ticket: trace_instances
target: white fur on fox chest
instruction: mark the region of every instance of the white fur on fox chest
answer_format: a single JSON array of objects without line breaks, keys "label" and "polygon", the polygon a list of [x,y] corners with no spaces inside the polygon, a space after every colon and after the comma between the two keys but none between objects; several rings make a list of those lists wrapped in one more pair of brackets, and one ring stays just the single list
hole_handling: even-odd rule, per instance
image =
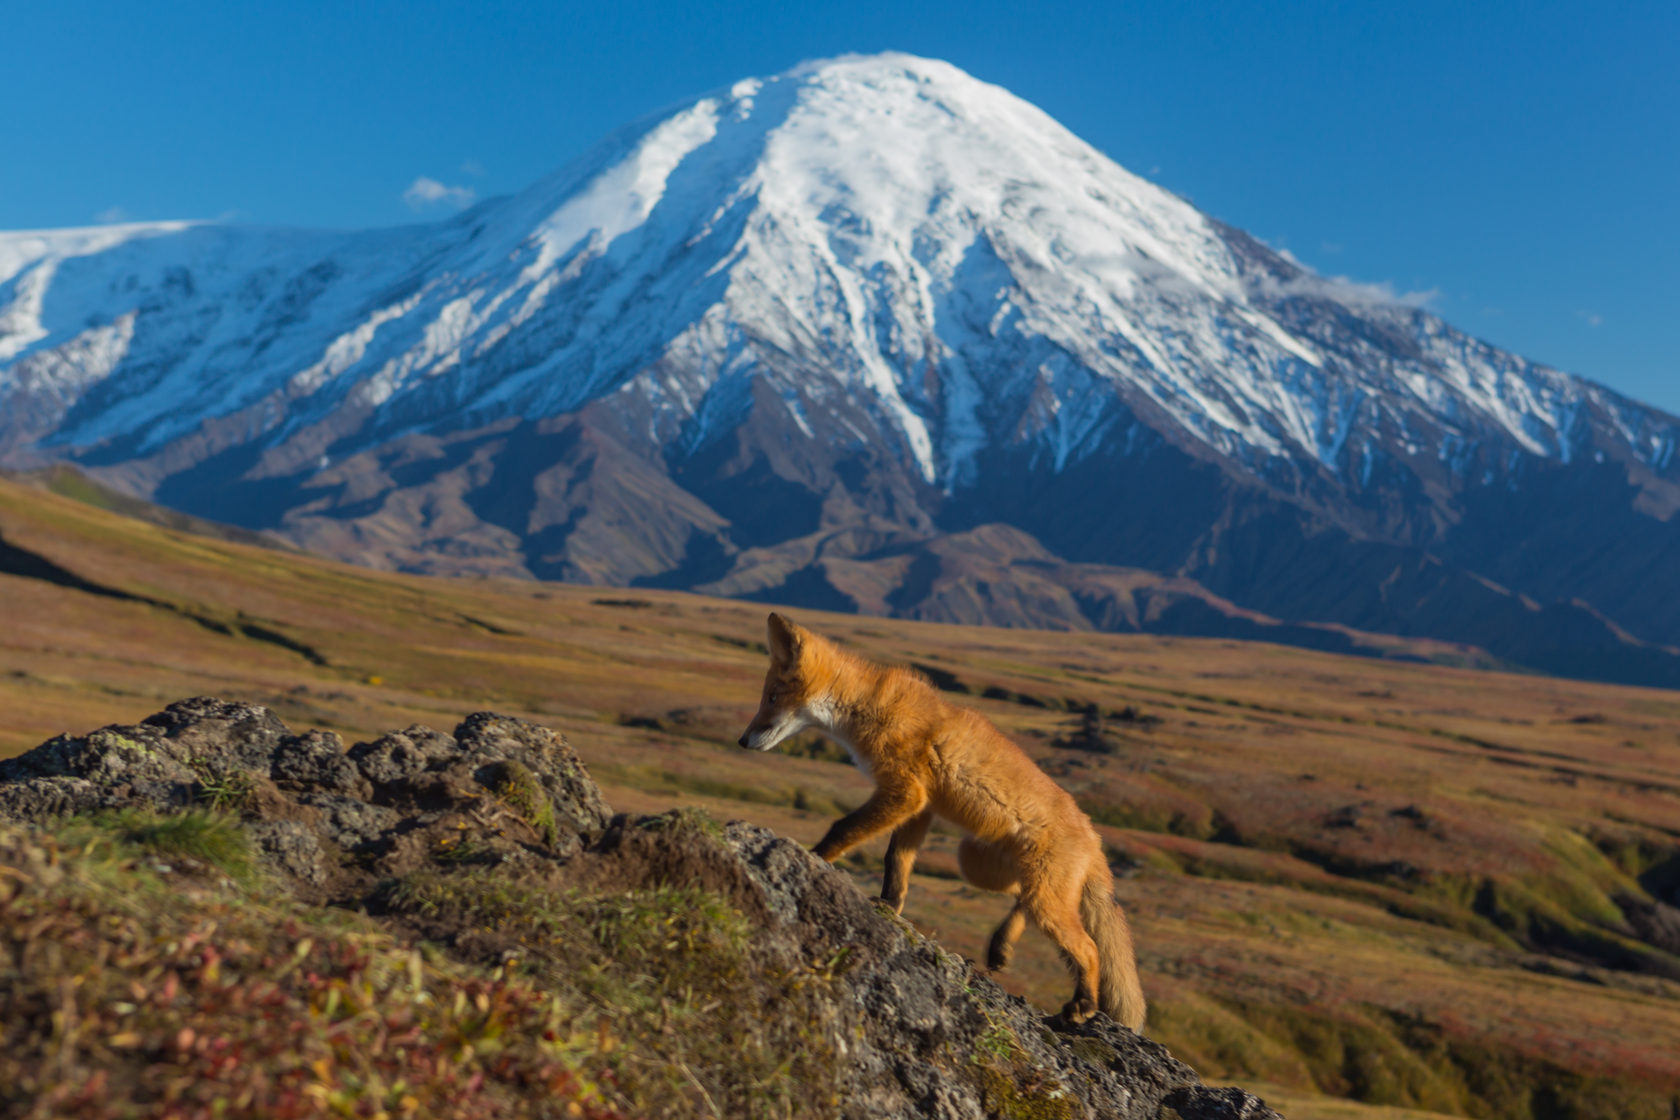
[{"label": "white fur on fox chest", "polygon": [[842,746],[847,752],[855,766],[867,775],[873,776],[872,768],[852,740],[839,725],[838,714],[832,701],[825,696],[812,701],[805,707],[811,723],[828,738]]}]

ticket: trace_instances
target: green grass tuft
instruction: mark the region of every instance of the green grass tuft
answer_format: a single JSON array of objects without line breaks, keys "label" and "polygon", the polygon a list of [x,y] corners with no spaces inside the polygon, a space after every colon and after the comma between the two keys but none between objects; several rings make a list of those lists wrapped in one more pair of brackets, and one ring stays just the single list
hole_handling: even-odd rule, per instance
[{"label": "green grass tuft", "polygon": [[697,807],[682,807],[642,818],[635,823],[637,828],[658,831],[684,831],[704,837],[714,843],[721,841],[724,827],[705,809]]},{"label": "green grass tuft", "polygon": [[204,773],[200,778],[197,793],[198,799],[213,813],[243,815],[253,810],[256,803],[256,786],[249,773],[238,769],[221,774]]},{"label": "green grass tuft", "polygon": [[254,885],[259,874],[249,838],[237,819],[222,813],[196,810],[164,815],[150,810],[129,809],[72,818],[62,825],[57,833],[64,842],[75,845],[96,845],[102,841],[113,842],[134,855],[144,854],[162,858],[185,857],[208,864],[242,885]]},{"label": "green grass tuft", "polygon": [[552,846],[557,842],[559,833],[552,800],[535,775],[524,764],[510,759],[501,764],[501,773],[495,785],[495,791],[498,797],[537,832],[545,844]]}]

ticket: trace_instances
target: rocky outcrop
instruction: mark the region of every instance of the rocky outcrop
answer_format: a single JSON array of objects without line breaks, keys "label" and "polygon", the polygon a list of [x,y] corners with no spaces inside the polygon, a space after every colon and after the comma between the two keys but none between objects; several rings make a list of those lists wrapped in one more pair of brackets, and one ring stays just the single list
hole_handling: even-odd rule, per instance
[{"label": "rocky outcrop", "polygon": [[[741,821],[721,827],[682,809],[652,818],[613,815],[562,734],[490,712],[471,715],[451,735],[416,726],[346,748],[333,732],[294,733],[265,708],[210,699],[180,702],[140,723],[58,738],[0,765],[0,816],[37,823],[68,814],[139,809],[166,813],[207,808],[239,816],[273,882],[307,903],[359,906],[397,933],[437,943],[468,963],[494,964],[540,952],[516,934],[517,914],[505,900],[526,891],[551,900],[572,891],[635,892],[670,886],[707,892],[745,918],[750,966],[739,986],[741,1000],[756,998],[751,975],[776,977],[780,995],[797,989],[799,1000],[765,1005],[768,1025],[809,1054],[829,1055],[822,1086],[813,1086],[807,1114],[874,1118],[1019,1116],[1210,1120],[1276,1117],[1258,1098],[1236,1089],[1211,1089],[1161,1046],[1103,1019],[1076,1026],[1045,1016],[868,899],[847,878],[787,839]],[[492,924],[469,906],[454,912],[439,900],[493,889],[512,919]],[[412,905],[424,880],[427,904]]]},{"label": "rocky outcrop", "polygon": [[470,717],[450,736],[420,726],[392,732],[348,750],[331,730],[294,734],[269,710],[257,706],[200,698],[177,703],[135,725],[103,728],[84,736],[60,736],[0,765],[0,815],[30,820],[102,810],[145,808],[166,811],[202,806],[242,816],[262,855],[309,897],[345,902],[367,881],[402,872],[423,858],[428,845],[459,834],[470,820],[473,833],[496,837],[503,861],[567,858],[581,848],[581,835],[601,833],[610,818],[607,806],[564,737],[544,728],[482,712]]}]

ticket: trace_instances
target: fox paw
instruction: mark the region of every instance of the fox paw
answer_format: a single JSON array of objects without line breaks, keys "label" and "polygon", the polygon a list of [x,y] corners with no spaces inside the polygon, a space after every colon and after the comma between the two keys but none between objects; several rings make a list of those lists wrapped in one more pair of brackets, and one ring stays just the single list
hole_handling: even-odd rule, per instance
[{"label": "fox paw", "polygon": [[1061,1017],[1068,1022],[1076,1024],[1083,1023],[1092,1018],[1098,1010],[1095,1000],[1089,997],[1077,997],[1063,1005]]},{"label": "fox paw", "polygon": [[988,971],[995,972],[1000,971],[1008,967],[1011,961],[1012,953],[994,948],[988,950],[986,965]]}]

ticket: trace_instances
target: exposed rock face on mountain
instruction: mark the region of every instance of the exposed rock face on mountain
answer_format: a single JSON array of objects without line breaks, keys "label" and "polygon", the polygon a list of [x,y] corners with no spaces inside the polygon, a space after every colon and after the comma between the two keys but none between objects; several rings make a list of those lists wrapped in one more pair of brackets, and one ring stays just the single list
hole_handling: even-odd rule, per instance
[{"label": "exposed rock face on mountain", "polygon": [[[1101,1018],[1077,1027],[1046,1018],[863,897],[846,877],[787,840],[740,821],[720,828],[688,813],[638,818],[613,816],[562,735],[488,712],[470,716],[452,736],[416,726],[346,750],[330,731],[296,735],[263,707],[201,699],[176,704],[139,724],[58,738],[0,766],[0,818],[39,820],[95,810],[141,809],[169,814],[212,805],[238,813],[275,880],[301,901],[363,907],[399,935],[437,943],[463,962],[498,966],[515,959],[562,996],[600,978],[574,977],[584,949],[551,936],[575,905],[589,922],[608,922],[602,900],[620,894],[653,906],[660,889],[700,890],[687,904],[718,907],[716,921],[745,921],[747,949],[730,958],[725,997],[684,1029],[714,1033],[737,1058],[736,1023],[755,1023],[755,1044],[804,1063],[799,1115],[865,1117],[1097,1116],[1154,1120],[1169,1108],[1188,1120],[1263,1120],[1277,1114],[1240,1089],[1211,1089],[1161,1047]],[[739,1086],[703,1067],[701,1094],[714,1103]],[[539,1097],[512,1114],[547,1116]],[[704,955],[710,941],[667,956]],[[629,1011],[612,1029],[631,1031]]]},{"label": "exposed rock face on mountain", "polygon": [[345,235],[181,224],[0,235],[0,465],[70,459],[143,496],[365,563],[426,570],[671,586],[813,606],[1011,624],[1234,634],[1282,619],[1272,636],[1315,639],[1327,626],[1442,638],[1549,671],[1680,684],[1680,631],[1680,421],[1595,385],[1502,352],[1378,291],[1321,277],[1122,169],[1028,104],[940,62],[890,55],[837,60],[738,85],[623,130],[563,173],[435,225]]}]

